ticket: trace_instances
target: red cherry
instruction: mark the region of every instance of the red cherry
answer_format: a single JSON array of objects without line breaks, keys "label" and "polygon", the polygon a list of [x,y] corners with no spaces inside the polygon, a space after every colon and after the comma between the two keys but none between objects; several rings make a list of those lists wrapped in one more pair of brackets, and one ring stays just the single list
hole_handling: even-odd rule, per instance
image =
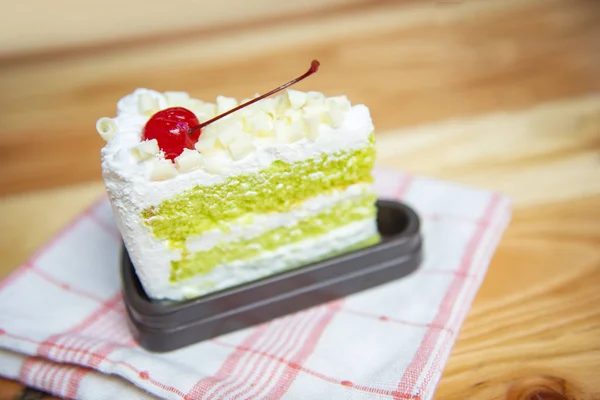
[{"label": "red cherry", "polygon": [[191,133],[191,128],[198,125],[199,121],[194,113],[182,107],[173,107],[159,111],[150,118],[146,124],[142,133],[143,140],[149,140],[156,139],[158,143],[159,148],[163,150],[167,159],[173,160],[182,153],[185,148],[194,149],[194,145],[200,136],[201,130],[196,130]]}]

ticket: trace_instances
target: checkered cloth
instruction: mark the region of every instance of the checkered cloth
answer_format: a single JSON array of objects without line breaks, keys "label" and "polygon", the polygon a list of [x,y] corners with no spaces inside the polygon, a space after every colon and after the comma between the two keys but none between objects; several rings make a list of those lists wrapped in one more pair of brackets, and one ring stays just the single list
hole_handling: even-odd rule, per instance
[{"label": "checkered cloth", "polygon": [[376,186],[381,199],[402,199],[417,210],[422,219],[425,253],[421,269],[403,279],[254,327],[224,335],[171,353],[155,354],[141,349],[130,334],[120,290],[119,263],[121,240],[107,199],[103,197],[72,222],[27,262],[0,284],[0,375],[62,397],[86,399],[303,399],[431,399],[459,330],[486,272],[489,261],[510,218],[509,201],[503,196],[426,178],[409,176],[388,170],[376,170]]}]

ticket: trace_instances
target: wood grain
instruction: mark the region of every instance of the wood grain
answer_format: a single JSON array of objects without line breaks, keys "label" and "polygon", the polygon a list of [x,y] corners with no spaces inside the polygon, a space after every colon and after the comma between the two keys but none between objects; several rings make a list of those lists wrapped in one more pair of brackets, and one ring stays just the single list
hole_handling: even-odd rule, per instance
[{"label": "wood grain", "polygon": [[327,14],[228,33],[198,35],[172,42],[147,43],[98,51],[82,51],[54,57],[43,56],[0,60],[0,169],[14,172],[0,176],[0,193],[13,193],[38,188],[82,182],[99,177],[99,147],[103,144],[93,128],[96,118],[114,114],[115,100],[137,87],[150,87],[162,90],[188,90],[198,97],[213,100],[218,93],[243,98],[278,85],[305,69],[311,58],[322,60],[323,70],[308,82],[303,82],[300,88],[317,87],[329,94],[346,93],[353,101],[369,104],[379,131],[499,110],[512,111],[548,100],[584,94],[600,89],[597,67],[600,63],[600,52],[593,52],[600,36],[600,3],[586,0],[562,1],[507,0],[502,2],[482,0],[435,7],[433,3],[373,2],[335,14]]},{"label": "wood grain", "polygon": [[347,8],[357,4],[365,3],[369,0],[310,0],[296,1],[262,0],[227,0],[225,10],[219,2],[204,0],[172,0],[168,3],[137,0],[90,0],[83,2],[75,0],[62,0],[60,4],[60,18],[47,18],[57,10],[57,3],[21,0],[12,3],[10,9],[0,15],[0,25],[9,34],[0,36],[0,56],[20,57],[33,53],[53,53],[66,50],[97,47],[116,42],[120,44],[152,39],[158,40],[214,30],[233,30],[258,24],[271,23],[275,18],[279,21],[300,16],[306,17],[319,14],[338,11],[340,7]]},{"label": "wood grain", "polygon": [[329,94],[341,93],[370,106],[377,129],[378,164],[506,193],[513,199],[514,215],[466,321],[441,379],[436,399],[600,400],[600,142],[600,2],[592,0],[480,0],[459,2],[329,1],[301,8],[274,8],[249,16],[247,23],[228,29],[238,18],[236,13],[211,16],[215,24],[199,30],[156,28],[159,36],[133,40],[150,28],[123,28],[116,37],[101,35],[102,29],[86,33],[79,43],[68,43],[58,36],[23,44],[29,50],[0,56],[0,215],[5,233],[1,242],[0,278],[6,275],[105,190],[99,179],[99,149],[103,145],[92,127],[99,116],[114,114],[114,100],[137,87],[187,90],[204,99],[220,94],[244,97],[276,85],[303,70],[312,58],[319,58],[324,68],[301,88],[317,88]]}]

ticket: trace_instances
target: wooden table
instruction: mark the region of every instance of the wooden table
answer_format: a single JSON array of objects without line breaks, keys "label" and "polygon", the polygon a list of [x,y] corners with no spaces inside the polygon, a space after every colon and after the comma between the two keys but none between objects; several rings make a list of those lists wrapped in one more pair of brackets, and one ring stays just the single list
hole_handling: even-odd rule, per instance
[{"label": "wooden table", "polygon": [[[242,98],[277,85],[305,69],[312,58],[322,61],[322,70],[298,88],[319,90],[329,94],[346,93],[353,102],[369,105],[376,125],[379,150],[378,164],[503,192],[513,199],[514,215],[448,362],[437,393],[437,399],[600,399],[600,1],[594,0],[347,1],[337,0],[293,2],[267,0],[237,1],[236,7],[218,8],[209,1],[199,2],[178,19],[133,0],[132,11],[123,11],[125,19],[108,31],[105,21],[116,18],[108,7],[95,5],[93,18],[74,2],[64,1],[67,18],[52,22],[41,9],[24,27],[7,13],[3,24],[17,30],[35,26],[49,35],[24,35],[1,39],[0,68],[0,213],[3,223],[0,278],[5,276],[103,191],[98,164],[101,141],[93,127],[98,116],[113,115],[116,99],[137,87],[191,91],[196,96],[209,99],[221,94]],[[19,389],[10,382],[0,380],[0,392]],[[30,0],[18,3],[25,10]]]}]

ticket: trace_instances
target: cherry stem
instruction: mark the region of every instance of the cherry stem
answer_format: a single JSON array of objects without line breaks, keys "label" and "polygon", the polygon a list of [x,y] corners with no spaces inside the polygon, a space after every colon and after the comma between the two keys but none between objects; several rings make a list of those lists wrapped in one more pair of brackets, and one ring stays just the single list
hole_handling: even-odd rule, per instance
[{"label": "cherry stem", "polygon": [[319,61],[313,60],[310,67],[307,72],[283,85],[249,101],[240,105],[198,125],[193,127],[189,130],[189,134],[191,134],[195,131],[201,129],[206,126],[236,111],[256,102],[272,95],[300,81],[317,72],[320,65]]}]

